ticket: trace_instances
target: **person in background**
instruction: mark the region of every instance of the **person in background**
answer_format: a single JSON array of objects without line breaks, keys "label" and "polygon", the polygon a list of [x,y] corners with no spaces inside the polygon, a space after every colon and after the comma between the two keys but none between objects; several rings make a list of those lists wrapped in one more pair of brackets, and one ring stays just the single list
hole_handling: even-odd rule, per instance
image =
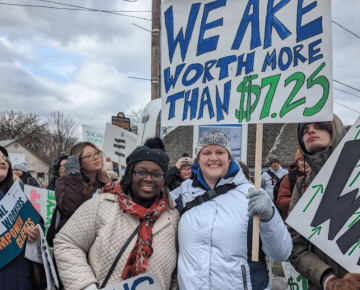
[{"label": "person in background", "polygon": [[[312,244],[304,237],[297,232],[293,228],[289,227],[289,231],[292,237],[293,243],[293,249],[289,259],[294,268],[308,280],[309,290],[347,290],[360,289],[360,273],[350,273],[316,246]],[[309,165],[312,173],[308,176],[305,175],[299,178],[294,188],[289,209],[290,213],[306,190],[345,135],[345,129],[340,119],[334,114],[333,121],[329,122],[305,123],[298,124],[298,139],[300,150],[304,159]]]},{"label": "person in background", "polygon": [[180,186],[182,182],[192,177],[191,167],[193,163],[193,159],[189,157],[188,153],[184,153],[181,158],[179,158],[175,165],[167,170],[165,180],[165,185],[169,187],[170,191],[171,191]]},{"label": "person in background", "polygon": [[[292,247],[291,238],[279,214],[275,209],[269,196],[263,189],[255,190],[245,177],[239,165],[231,156],[230,140],[221,132],[217,131],[211,131],[204,134],[198,143],[196,160],[198,167],[193,166],[194,178],[185,181],[170,194],[183,209],[179,224],[179,243],[178,278],[180,290],[209,289],[213,290],[234,289],[270,289],[269,277],[265,259],[265,255],[276,261],[284,261],[290,254]],[[261,247],[259,253],[259,262],[251,262],[253,218],[257,213],[260,218],[260,231]]]},{"label": "person in background", "polygon": [[64,164],[66,172],[66,175],[61,176],[56,183],[56,200],[60,215],[60,221],[57,228],[57,233],[61,229],[74,212],[86,201],[92,198],[95,193],[107,183],[110,182],[110,179],[105,171],[102,170],[103,164],[103,153],[93,144],[89,142],[82,142],[73,146],[70,152],[70,155]]},{"label": "person in background", "polygon": [[36,187],[40,187],[37,181],[27,170],[27,163],[25,162],[21,162],[13,165],[13,170],[14,174],[18,176],[22,181],[24,185],[28,185]]},{"label": "person in background", "polygon": [[[121,182],[107,184],[98,195],[82,205],[71,218],[56,237],[55,242],[55,255],[59,270],[60,276],[67,290],[96,290],[104,287],[105,276],[109,275],[107,286],[138,275],[150,272],[154,274],[162,290],[178,290],[176,275],[177,251],[177,231],[179,216],[169,192],[168,188],[164,186],[164,177],[169,160],[164,150],[143,146],[135,149],[126,159],[127,168]],[[115,266],[113,272],[109,271],[116,257],[127,241],[130,243],[125,246],[122,256]]]},{"label": "person in background", "polygon": [[252,185],[253,183],[250,176],[250,172],[248,167],[244,162],[240,161],[238,162],[241,168],[246,179],[247,179]]},{"label": "person in background", "polygon": [[[14,259],[0,269],[0,289],[13,290],[29,290],[46,289],[46,280],[44,279],[42,265],[31,261],[25,258],[26,244],[20,254]],[[4,147],[0,146],[0,201],[4,197],[14,183],[13,178],[13,172],[11,162],[7,151]],[[39,228],[30,226],[26,230],[26,234],[29,242],[32,242],[38,239],[40,235]]]},{"label": "person in background", "polygon": [[282,177],[288,173],[288,172],[285,168],[284,170],[280,164],[279,158],[275,155],[271,155],[268,157],[268,161],[269,169],[261,175],[261,186],[269,195],[273,202],[274,202],[274,197],[273,192],[274,186]]},{"label": "person in background", "polygon": [[59,178],[64,175],[66,175],[66,170],[64,165],[69,155],[69,153],[62,152],[61,154],[54,159],[50,167],[50,172],[51,176],[53,176],[50,181],[46,188],[49,190],[50,190],[54,191],[56,187],[56,183]]},{"label": "person in background", "polygon": [[276,203],[277,207],[281,210],[281,215],[284,221],[288,216],[289,212],[289,208],[291,200],[292,192],[297,180],[302,176],[306,175],[310,175],[311,169],[308,164],[304,159],[299,149],[298,149],[295,155],[295,161],[290,164],[288,168],[289,174],[285,175],[281,182]]}]

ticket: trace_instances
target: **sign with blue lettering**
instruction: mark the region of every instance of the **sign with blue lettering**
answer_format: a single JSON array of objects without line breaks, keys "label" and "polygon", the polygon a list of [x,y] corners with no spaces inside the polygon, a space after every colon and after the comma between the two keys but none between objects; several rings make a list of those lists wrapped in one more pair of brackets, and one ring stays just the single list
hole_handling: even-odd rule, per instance
[{"label": "sign with blue lettering", "polygon": [[17,257],[21,252],[27,240],[26,229],[29,226],[34,226],[40,222],[40,216],[26,197],[22,191],[18,183],[14,181],[14,183],[5,196],[0,200],[0,269]]},{"label": "sign with blue lettering", "polygon": [[104,290],[162,290],[156,279],[153,273],[146,273],[123,281],[101,289]]},{"label": "sign with blue lettering", "polygon": [[332,81],[331,1],[276,0],[207,0],[203,1],[185,0],[162,0],[162,45],[161,68],[162,110],[162,126],[250,123],[284,123],[332,120],[333,107]]},{"label": "sign with blue lettering", "polygon": [[286,222],[303,236],[351,273],[360,273],[360,199],[359,195],[360,183],[360,116],[336,148],[296,205],[287,219]]}]

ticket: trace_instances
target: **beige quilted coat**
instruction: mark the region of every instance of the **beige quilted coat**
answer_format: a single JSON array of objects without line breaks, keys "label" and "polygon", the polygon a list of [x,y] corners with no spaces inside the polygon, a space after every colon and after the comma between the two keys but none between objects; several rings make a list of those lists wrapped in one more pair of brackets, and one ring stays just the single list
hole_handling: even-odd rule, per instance
[{"label": "beige quilted coat", "polygon": [[[96,282],[99,289],[117,255],[127,240],[139,224],[140,220],[120,209],[116,194],[105,193],[97,196],[86,202],[79,208],[56,236],[54,242],[55,256],[60,276],[66,290],[80,290]],[[168,206],[155,223],[153,229],[153,253],[148,262],[147,271],[153,273],[156,277],[162,290],[178,289],[176,274],[177,252],[177,227],[179,219],[179,214],[171,197],[168,196]],[[135,236],[122,256],[108,281],[107,286],[119,282],[128,257],[136,242]]]}]

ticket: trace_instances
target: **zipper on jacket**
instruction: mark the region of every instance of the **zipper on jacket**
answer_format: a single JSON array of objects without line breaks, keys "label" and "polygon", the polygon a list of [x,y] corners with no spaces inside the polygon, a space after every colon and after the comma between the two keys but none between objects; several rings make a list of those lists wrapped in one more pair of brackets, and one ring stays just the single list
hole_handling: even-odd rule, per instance
[{"label": "zipper on jacket", "polygon": [[241,265],[242,275],[243,280],[244,290],[247,290],[248,289],[247,285],[246,270],[245,266],[243,265]]}]

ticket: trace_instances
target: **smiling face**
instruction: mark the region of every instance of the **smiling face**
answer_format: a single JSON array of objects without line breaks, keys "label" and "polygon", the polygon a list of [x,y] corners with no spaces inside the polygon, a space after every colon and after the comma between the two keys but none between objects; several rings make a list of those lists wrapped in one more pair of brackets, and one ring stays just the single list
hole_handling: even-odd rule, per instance
[{"label": "smiling face", "polygon": [[5,180],[6,177],[8,173],[9,168],[9,164],[4,160],[2,159],[6,156],[0,151],[0,183]]},{"label": "smiling face", "polygon": [[89,145],[85,147],[80,155],[80,165],[83,172],[88,175],[100,171],[102,168],[103,163],[101,162],[103,161],[101,156],[97,154],[99,151],[93,147]]},{"label": "smiling face", "polygon": [[300,171],[303,172],[308,175],[311,173],[311,169],[307,162],[303,160],[305,159],[303,158],[299,158],[297,161],[298,166]]},{"label": "smiling face", "polygon": [[331,140],[331,136],[329,132],[327,130],[320,128],[319,124],[317,123],[311,123],[306,126],[303,131],[303,139],[304,145],[308,153],[313,154],[319,153],[320,152],[326,149],[329,145]]},{"label": "smiling face", "polygon": [[211,187],[215,186],[218,180],[225,176],[228,171],[230,163],[229,153],[224,147],[217,145],[210,145],[203,148],[199,154],[199,165],[204,178],[207,184]]},{"label": "smiling face", "polygon": [[[133,171],[132,175],[132,179],[131,188],[133,201],[140,205],[144,207],[150,207],[154,200],[161,191],[164,184],[164,177],[159,181],[154,181],[149,173],[145,179],[141,179],[137,177]],[[142,169],[148,172],[157,172],[164,173],[161,167],[157,163],[150,161],[140,161],[134,165],[134,171],[137,170]]]}]

